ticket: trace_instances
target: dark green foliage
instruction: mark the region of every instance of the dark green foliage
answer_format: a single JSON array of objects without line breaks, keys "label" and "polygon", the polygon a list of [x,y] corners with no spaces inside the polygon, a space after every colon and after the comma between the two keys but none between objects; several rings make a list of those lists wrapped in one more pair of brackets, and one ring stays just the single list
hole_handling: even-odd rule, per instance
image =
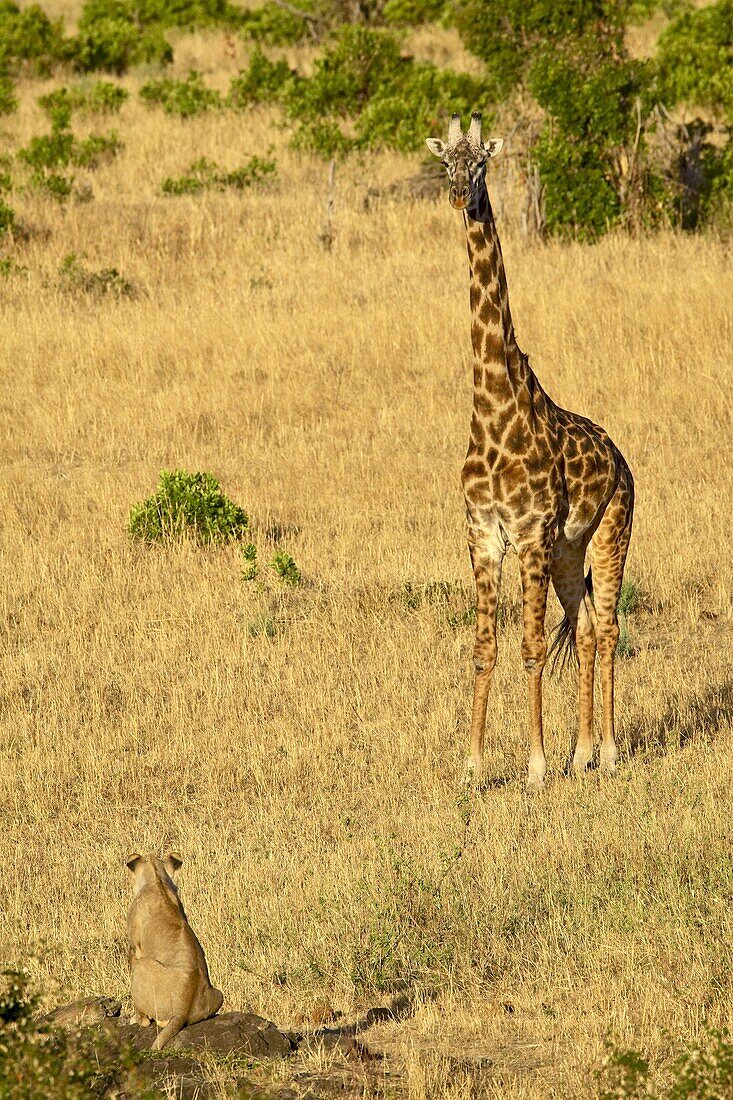
[{"label": "dark green foliage", "polygon": [[284,60],[273,62],[266,57],[259,46],[256,46],[250,57],[248,69],[242,71],[239,76],[232,80],[226,102],[228,106],[238,109],[244,109],[253,103],[268,102],[276,98],[286,83],[295,75]]},{"label": "dark green foliage", "polygon": [[454,6],[454,21],[467,47],[486,63],[497,94],[503,96],[522,80],[537,52],[546,48],[552,50],[561,41],[582,36],[607,37],[611,35],[617,41],[621,38],[617,21],[624,5],[608,0],[463,0]]},{"label": "dark green foliage", "polygon": [[683,13],[661,33],[658,44],[657,63],[659,79],[659,95],[669,108],[680,102],[692,107],[705,108],[725,116],[733,123],[733,0],[718,0],[717,4]]},{"label": "dark green foliage", "polygon": [[131,66],[143,63],[166,64],[172,60],[172,50],[163,31],[170,27],[190,28],[219,25],[234,26],[241,22],[242,12],[227,0],[85,0],[75,46],[76,66],[85,72],[100,69],[121,73]]},{"label": "dark green foliage", "polygon": [[201,73],[191,69],[186,80],[161,79],[149,81],[140,90],[140,97],[148,103],[161,105],[166,113],[177,115],[184,118],[192,117],[207,111],[222,108],[222,98],[218,92],[205,86]]},{"label": "dark green foliage", "polygon": [[257,549],[255,543],[250,543],[243,547],[242,552],[243,563],[242,570],[242,579],[246,582],[254,581],[259,576],[259,568],[257,556]]},{"label": "dark green foliage", "polygon": [[51,21],[38,5],[31,5],[22,9],[12,0],[0,0],[0,72],[7,66],[16,67],[25,61],[40,75],[46,74],[56,63],[68,59],[70,52],[68,41],[64,39],[62,20]]},{"label": "dark green foliage", "polygon": [[16,215],[14,210],[0,197],[0,236],[6,233],[14,227]]},{"label": "dark green foliage", "polygon": [[[430,64],[407,62],[401,69],[392,91],[384,90],[372,98],[358,117],[356,127],[359,144],[364,147],[397,149],[405,152],[420,149],[427,135],[437,133],[444,127],[446,110],[459,111],[464,117],[485,99],[485,88],[481,83],[469,75],[438,68]],[[484,114],[488,124],[490,115]]]},{"label": "dark green foliage", "polygon": [[704,167],[706,187],[701,200],[700,221],[719,225],[724,228],[731,228],[733,224],[733,135],[729,126],[727,142],[721,149],[708,144],[704,150]]},{"label": "dark green foliage", "polygon": [[283,583],[290,586],[298,586],[301,581],[301,574],[294,560],[289,554],[284,551],[276,551],[268,565]]},{"label": "dark green foliage", "polygon": [[173,56],[172,49],[166,39],[159,23],[146,24],[142,22],[134,5],[126,0],[86,0],[82,10],[78,33],[74,46],[74,56],[76,67],[82,71],[106,70],[120,74],[131,66],[143,63],[169,64]]},{"label": "dark green foliage", "polygon": [[485,99],[485,85],[469,76],[435,68],[401,56],[399,41],[391,32],[347,24],[339,30],[316,62],[312,78],[292,79],[284,84],[281,98],[287,114],[297,123],[294,144],[298,147],[328,157],[356,148],[387,147],[406,150],[418,148],[429,133],[436,133],[444,127],[447,113],[454,110],[468,111]]},{"label": "dark green foliage", "polygon": [[134,539],[147,542],[162,541],[192,536],[201,543],[220,543],[244,537],[248,533],[249,519],[244,511],[222,494],[218,480],[210,473],[178,471],[161,471],[159,488],[153,495],[131,509],[129,520],[129,531]]},{"label": "dark green foliage", "polygon": [[599,1100],[730,1100],[733,1077],[733,1043],[727,1030],[718,1031],[710,1029],[704,1032],[699,1042],[689,1044],[675,1059],[669,1072],[670,1084],[659,1093],[652,1088],[650,1062],[639,1051],[622,1049],[608,1043],[608,1053],[601,1069],[597,1074],[599,1086]]},{"label": "dark green foliage", "polygon": [[539,167],[545,192],[544,209],[547,230],[552,234],[560,233],[585,239],[600,236],[619,220],[621,213],[621,204],[610,174],[610,168],[599,150],[566,138],[563,134],[555,136],[547,129],[539,139],[533,154]]},{"label": "dark green foliage", "polygon": [[51,118],[51,134],[32,138],[28,145],[18,151],[18,159],[32,169],[31,184],[58,201],[65,201],[72,192],[74,176],[66,177],[56,170],[72,167],[96,168],[102,161],[115,156],[123,148],[114,131],[107,134],[93,134],[82,140],[77,140],[69,128],[71,112],[69,103],[64,95],[57,95],[46,107]]},{"label": "dark green foliage", "polygon": [[206,190],[224,190],[228,188],[243,189],[275,176],[276,172],[276,161],[262,159],[255,155],[241,167],[228,172],[221,169],[215,162],[202,158],[193,163],[182,177],[169,177],[162,183],[162,190],[164,194],[176,196],[197,194]]},{"label": "dark green foliage", "polygon": [[[270,0],[262,6],[243,12],[241,21],[242,33],[247,37],[266,44],[278,46],[295,44],[309,37],[311,24],[309,20],[286,10]],[[305,12],[312,12],[313,6],[308,0],[298,0],[296,7]]]},{"label": "dark green foliage", "polygon": [[[191,29],[210,26],[236,26],[242,22],[243,14],[242,10],[227,0],[138,0],[130,6],[142,25],[158,24],[165,27],[177,27]],[[96,3],[105,3],[109,0],[92,0]]]},{"label": "dark green foliage", "polygon": [[622,179],[618,175],[619,150],[631,143],[642,109],[641,100],[645,90],[646,69],[643,64],[631,61],[622,54],[614,36],[566,40],[561,48],[539,50],[527,74],[528,87],[547,114],[550,121],[543,132],[534,153],[545,191],[545,217],[548,231],[592,238],[603,233],[624,215]]},{"label": "dark green foliage", "polygon": [[0,72],[0,115],[5,115],[13,113],[17,108],[17,100],[15,93],[14,85],[11,79]]},{"label": "dark green foliage", "polygon": [[382,17],[386,23],[396,25],[410,25],[415,26],[431,22],[438,22],[448,17],[451,6],[450,0],[386,0],[382,12]]},{"label": "dark green foliage", "polygon": [[76,254],[72,253],[65,257],[59,270],[59,288],[67,292],[77,292],[94,298],[109,297],[117,299],[136,297],[136,290],[132,283],[123,277],[116,268],[105,268],[95,272],[84,268],[79,262]]},{"label": "dark green foliage", "polygon": [[50,119],[58,118],[58,111],[68,111],[69,115],[76,110],[95,114],[118,113],[123,103],[129,98],[129,93],[119,85],[106,81],[98,81],[90,85],[79,84],[70,88],[61,87],[40,97],[37,102],[49,115]]},{"label": "dark green foliage", "polygon": [[[76,1033],[53,1029],[37,1021],[38,998],[30,989],[27,975],[19,971],[6,970],[0,974],[0,1096],[5,1100],[38,1100],[43,1097],[55,1100],[80,1100],[127,1092],[122,1086],[133,1063],[132,1053],[120,1046],[113,1060],[114,1068],[102,1068],[91,1031]],[[136,1094],[144,1096],[143,1089]]]}]

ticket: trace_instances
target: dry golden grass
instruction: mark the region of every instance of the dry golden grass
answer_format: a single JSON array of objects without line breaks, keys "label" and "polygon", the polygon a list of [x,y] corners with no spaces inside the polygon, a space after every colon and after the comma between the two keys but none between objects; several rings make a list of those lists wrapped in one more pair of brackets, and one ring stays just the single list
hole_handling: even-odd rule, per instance
[{"label": "dry golden grass", "polygon": [[[102,992],[130,998],[123,939],[130,884],[123,860],[129,850],[176,847],[184,854],[181,895],[229,1007],[250,1006],[286,1026],[323,997],[349,1016],[388,997],[383,987],[400,979],[419,996],[415,1015],[368,1031],[368,1043],[387,1052],[409,1096],[591,1096],[605,1036],[646,1049],[663,1072],[671,1048],[704,1025],[733,1024],[731,757],[730,353],[733,282],[729,245],[710,237],[607,238],[596,246],[523,244],[512,226],[513,194],[497,179],[512,305],[519,338],[551,396],[605,425],[632,465],[638,488],[637,518],[627,574],[644,596],[630,624],[637,655],[618,663],[621,774],[611,783],[569,781],[561,775],[575,723],[575,682],[545,678],[550,775],[544,796],[528,801],[523,791],[527,743],[516,568],[510,560],[488,737],[490,789],[473,800],[466,836],[459,784],[467,743],[473,630],[449,623],[473,601],[459,482],[471,403],[468,298],[462,224],[447,203],[363,202],[368,188],[410,174],[416,163],[378,156],[338,170],[333,250],[319,243],[326,201],[326,169],[294,156],[268,112],[174,120],[131,99],[117,123],[126,151],[90,176],[95,201],[59,207],[30,195],[14,201],[33,235],[5,251],[28,270],[2,282],[3,683],[0,734],[0,957],[13,963],[36,953],[32,975],[56,1000]],[[242,582],[239,549],[141,548],[125,534],[129,507],[153,490],[161,467],[215,471],[228,495],[251,511],[262,548],[278,523],[306,581],[299,590],[258,592]],[[160,197],[160,182],[203,154],[231,167],[274,146],[278,183],[260,192],[176,199]],[[71,251],[91,270],[115,266],[140,289],[135,300],[96,300],[60,289],[58,267]],[[24,87],[22,113],[2,123],[6,151],[44,130],[34,82]],[[180,54],[203,58],[226,85],[222,39],[198,36]],[[407,607],[403,587],[450,581],[448,600]],[[273,639],[248,630],[265,615],[278,622]],[[475,1076],[469,1064],[492,1058],[491,1074]]]}]

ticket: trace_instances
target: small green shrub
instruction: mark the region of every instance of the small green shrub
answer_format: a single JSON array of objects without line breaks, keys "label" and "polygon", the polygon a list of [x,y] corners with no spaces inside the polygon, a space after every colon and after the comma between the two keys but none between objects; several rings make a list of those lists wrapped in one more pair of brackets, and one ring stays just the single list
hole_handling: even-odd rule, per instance
[{"label": "small green shrub", "polygon": [[670,1082],[661,1092],[653,1091],[649,1060],[638,1051],[619,1048],[611,1043],[607,1044],[608,1052],[601,1068],[597,1073],[599,1100],[729,1100],[733,1078],[733,1042],[727,1029],[720,1031],[707,1029],[699,1042],[688,1044],[675,1059],[669,1072]]},{"label": "small green shrub", "polygon": [[142,24],[158,23],[162,26],[191,29],[214,26],[237,26],[242,22],[243,14],[240,8],[226,0],[138,0],[134,7]]},{"label": "small green shrub", "polygon": [[207,190],[224,190],[228,188],[243,189],[259,183],[268,178],[274,177],[276,173],[276,162],[254,156],[241,167],[227,172],[219,168],[216,163],[205,158],[201,158],[193,163],[181,177],[168,177],[162,184],[162,192],[167,195],[176,196],[197,194]]},{"label": "small green shrub", "polygon": [[59,117],[59,112],[68,111],[69,115],[76,110],[94,114],[118,113],[123,103],[130,97],[127,90],[111,82],[105,81],[98,81],[90,85],[78,85],[70,88],[61,87],[38,98],[38,103],[53,121]]},{"label": "small green shrub", "polygon": [[256,580],[259,574],[259,567],[257,557],[257,549],[255,543],[250,543],[243,547],[242,552],[243,563],[242,570],[242,580],[248,583]]},{"label": "small green shrub", "polygon": [[263,613],[257,616],[255,619],[248,623],[247,632],[250,637],[263,637],[271,639],[275,637],[277,633],[277,624],[275,620],[271,615]]},{"label": "small green shrub", "polygon": [[[299,586],[301,582],[301,573],[292,556],[283,551],[277,551],[266,565],[274,573],[278,580],[287,585],[293,587]],[[245,546],[242,551],[243,564],[242,569],[242,579],[247,583],[257,580],[260,576],[260,569],[257,548],[253,542]],[[257,589],[264,590],[264,585],[260,582]]]},{"label": "small green shrub", "polygon": [[640,603],[640,590],[634,581],[627,579],[622,582],[617,608],[619,614],[625,615],[634,612],[638,607]]},{"label": "small green shrub", "polygon": [[59,270],[59,288],[67,292],[77,292],[93,297],[134,298],[137,292],[133,284],[122,276],[116,268],[105,268],[95,272],[84,268],[80,263],[75,253],[71,253],[64,258]]},{"label": "small green shrub", "polygon": [[257,45],[251,55],[248,69],[241,72],[239,76],[232,80],[226,101],[228,106],[241,110],[246,108],[253,103],[269,102],[277,98],[285,84],[295,76],[284,60],[270,61]]},{"label": "small green shrub", "polygon": [[3,75],[0,71],[0,115],[7,115],[12,113],[17,109],[18,103],[13,82],[7,75]]},{"label": "small green shrub", "polygon": [[298,586],[301,582],[301,573],[294,560],[289,554],[283,551],[277,551],[267,566],[272,569],[280,580],[285,584],[293,587]]},{"label": "small green shrub", "polygon": [[84,1100],[109,1094],[127,1093],[126,1077],[134,1062],[132,1052],[120,1044],[113,1060],[113,1068],[101,1066],[93,1035],[90,1031],[76,1033],[54,1029],[38,1021],[39,998],[31,991],[27,975],[19,971],[5,970],[0,975],[0,1095],[5,1100],[36,1100],[41,1097],[52,1097],[56,1100]]},{"label": "small green shrub", "polygon": [[[310,37],[312,25],[307,18],[285,9],[273,2],[267,2],[261,6],[244,12],[241,22],[242,33],[244,37],[275,46],[293,45]],[[304,12],[310,13],[313,9],[310,0],[299,0],[297,7]]]},{"label": "small green shrub", "polygon": [[450,0],[386,0],[382,12],[382,17],[386,23],[395,25],[416,26],[425,23],[443,21],[450,17],[452,6]]},{"label": "small green shrub", "polygon": [[222,98],[216,90],[208,88],[204,85],[201,73],[191,69],[186,80],[161,79],[149,81],[140,89],[140,97],[149,104],[161,105],[166,113],[177,115],[183,118],[193,117],[207,111],[222,108]]},{"label": "small green shrub", "polygon": [[249,530],[249,518],[243,510],[222,494],[218,480],[210,473],[191,473],[181,470],[161,471],[159,488],[156,492],[131,510],[129,520],[129,532],[134,539],[150,543],[181,538],[189,534],[202,543],[220,543],[244,537]]},{"label": "small green shrub", "polygon": [[15,223],[16,215],[14,210],[0,197],[0,236],[12,230]]},{"label": "small green shrub", "polygon": [[66,201],[72,192],[75,177],[62,175],[57,169],[73,167],[95,168],[103,161],[115,156],[123,146],[114,132],[104,134],[94,134],[80,141],[75,138],[69,127],[71,108],[64,96],[57,96],[47,108],[51,118],[51,134],[32,138],[29,143],[18,151],[18,159],[32,169],[30,180],[32,186],[47,193],[51,197],[60,202]]}]

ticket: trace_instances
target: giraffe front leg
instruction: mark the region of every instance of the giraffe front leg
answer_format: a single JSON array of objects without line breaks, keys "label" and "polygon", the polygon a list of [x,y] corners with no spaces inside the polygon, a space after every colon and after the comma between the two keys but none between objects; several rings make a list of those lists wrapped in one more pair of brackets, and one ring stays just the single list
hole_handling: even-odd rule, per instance
[{"label": "giraffe front leg", "polygon": [[523,599],[523,634],[521,650],[525,668],[528,674],[528,683],[530,722],[530,749],[527,784],[527,789],[531,791],[539,790],[543,787],[546,770],[546,761],[543,738],[542,711],[542,674],[546,660],[547,650],[544,628],[549,577],[549,554],[544,546],[534,546],[520,551],[519,560]]},{"label": "giraffe front leg", "polygon": [[497,656],[496,626],[497,610],[503,558],[503,549],[477,541],[470,540],[469,546],[476,587],[477,608],[476,615],[476,632],[474,650],[474,665],[475,673],[471,727],[470,752],[466,772],[466,782],[476,786],[480,779],[483,761],[483,751],[488,697]]}]

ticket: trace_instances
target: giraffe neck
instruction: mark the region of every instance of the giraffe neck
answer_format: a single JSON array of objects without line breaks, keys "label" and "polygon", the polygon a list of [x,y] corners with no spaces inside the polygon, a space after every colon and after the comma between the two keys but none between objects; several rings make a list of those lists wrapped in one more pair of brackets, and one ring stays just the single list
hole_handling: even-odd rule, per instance
[{"label": "giraffe neck", "polygon": [[483,388],[488,374],[495,389],[504,379],[515,395],[525,380],[526,370],[523,357],[516,342],[509,302],[505,270],[501,248],[485,181],[483,180],[465,215],[471,284],[470,299],[472,314],[472,342],[474,354],[474,380],[476,388]]}]

